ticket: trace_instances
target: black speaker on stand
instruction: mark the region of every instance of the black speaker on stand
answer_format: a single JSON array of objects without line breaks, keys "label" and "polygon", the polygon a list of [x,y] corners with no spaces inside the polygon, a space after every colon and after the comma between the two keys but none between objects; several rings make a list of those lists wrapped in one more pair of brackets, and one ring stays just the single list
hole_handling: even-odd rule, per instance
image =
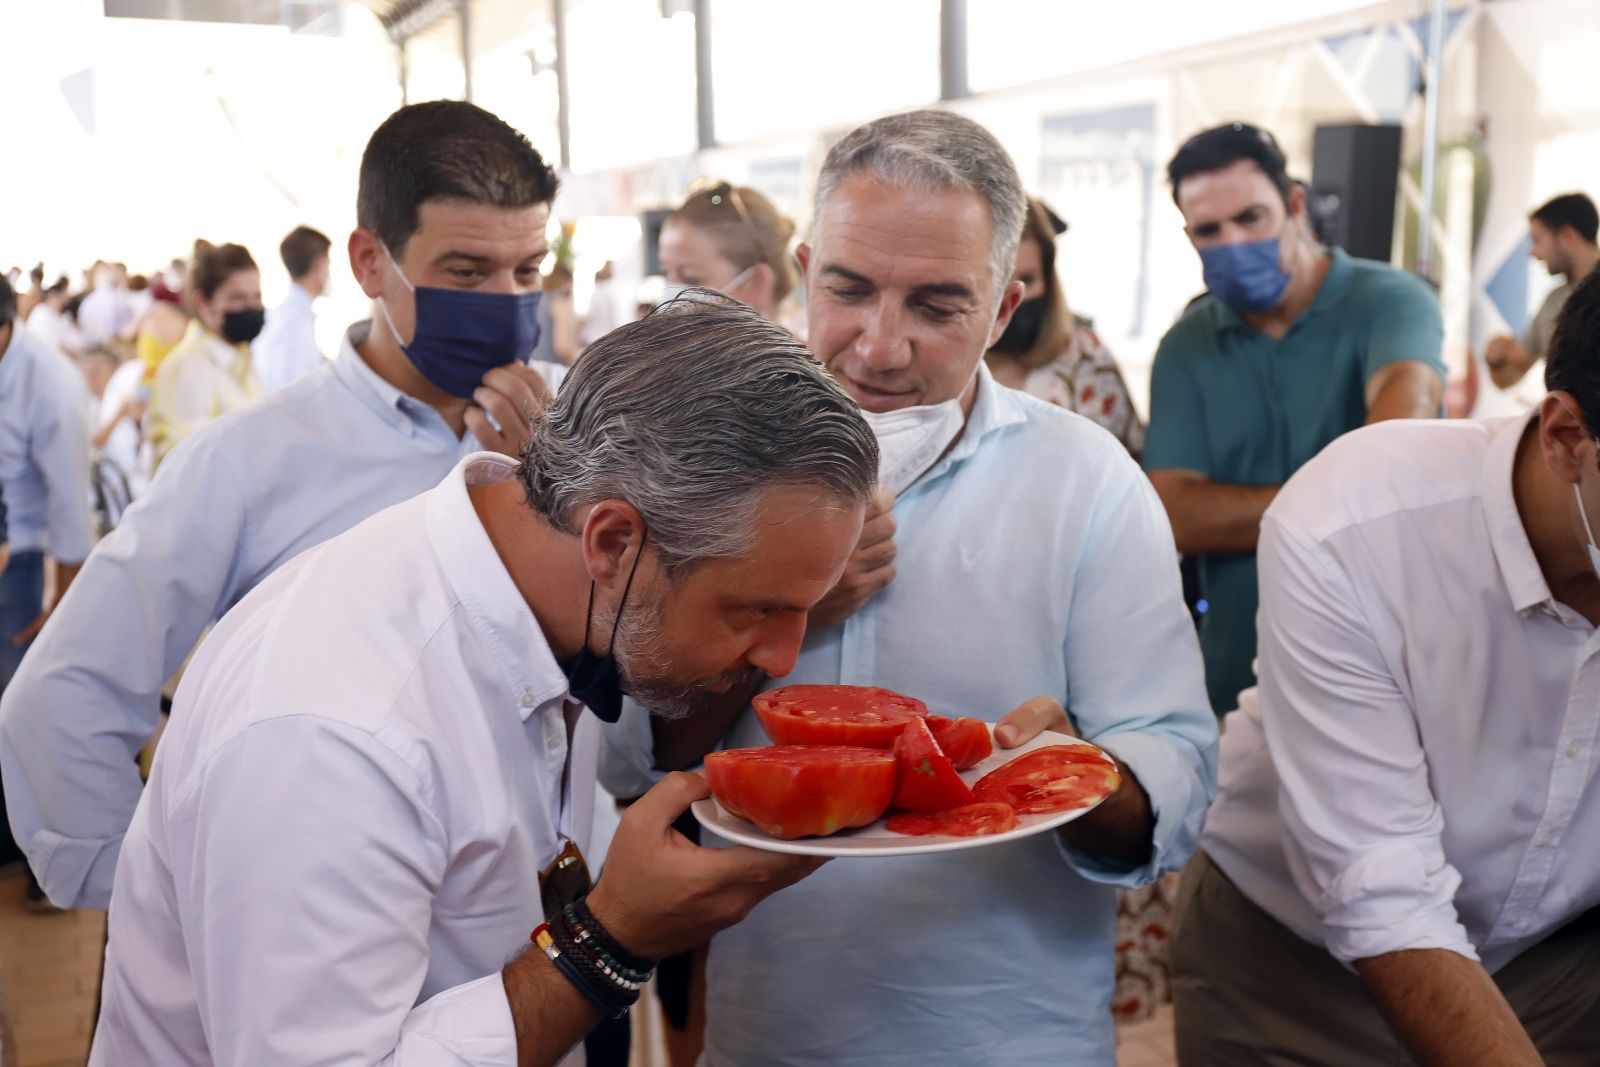
[{"label": "black speaker on stand", "polygon": [[1397,125],[1321,125],[1314,129],[1310,211],[1325,241],[1356,257],[1384,261],[1391,259],[1401,150],[1401,127]]}]

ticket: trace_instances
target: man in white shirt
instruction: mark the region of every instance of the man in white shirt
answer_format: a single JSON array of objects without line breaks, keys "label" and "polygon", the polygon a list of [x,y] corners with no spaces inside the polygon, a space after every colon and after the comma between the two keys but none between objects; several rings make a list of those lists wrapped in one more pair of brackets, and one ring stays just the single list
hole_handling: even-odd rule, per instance
[{"label": "man in white shirt", "polygon": [[316,343],[314,301],[326,294],[330,275],[330,238],[307,226],[297,226],[280,244],[280,256],[291,280],[285,299],[268,313],[265,326],[253,345],[254,368],[266,391],[273,391],[321,367],[325,361]]},{"label": "man in white shirt", "polygon": [[[745,849],[697,849],[669,828],[690,802],[710,795],[701,777],[675,774],[628,810],[587,903],[567,911],[535,890],[572,843],[584,847],[592,804],[599,726],[581,706],[615,719],[624,691],[659,716],[687,716],[750,676],[787,674],[797,657],[808,611],[837,581],[860,533],[878,462],[871,432],[849,399],[791,336],[740,305],[683,302],[603,338],[574,370],[518,462],[488,453],[468,457],[435,490],[387,510],[281,568],[221,621],[191,664],[117,868],[96,1064],[547,1064],[557,1062],[602,1016],[627,1009],[638,990],[610,980],[738,921],[764,897],[815,870],[818,860]],[[505,963],[539,923],[537,949]]]},{"label": "man in white shirt", "polygon": [[1399,423],[1357,431],[1332,445],[1291,480],[1266,514],[1261,533],[1260,686],[1224,732],[1219,791],[1196,859],[1185,875],[1174,954],[1179,1059],[1185,1066],[1410,1063],[1433,1067],[1593,1066],[1600,1044],[1600,806],[1600,546],[1600,275],[1591,274],[1570,298],[1551,345],[1544,402],[1529,417],[1479,422]]}]

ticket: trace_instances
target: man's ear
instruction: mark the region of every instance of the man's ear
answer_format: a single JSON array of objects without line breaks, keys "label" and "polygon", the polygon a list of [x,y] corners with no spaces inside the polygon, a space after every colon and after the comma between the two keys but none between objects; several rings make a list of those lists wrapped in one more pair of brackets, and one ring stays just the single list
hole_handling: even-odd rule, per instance
[{"label": "man's ear", "polygon": [[1541,450],[1547,468],[1560,479],[1575,484],[1579,482],[1584,462],[1594,463],[1595,441],[1584,422],[1580,407],[1570,393],[1556,390],[1545,397],[1540,406],[1539,437]]},{"label": "man's ear", "polygon": [[384,279],[383,275],[387,267],[387,256],[377,235],[368,230],[358,227],[351,233],[347,243],[348,257],[352,272],[366,297],[375,299],[383,293]]},{"label": "man's ear", "polygon": [[631,504],[619,499],[606,499],[592,506],[584,518],[581,536],[585,565],[593,581],[602,588],[625,580],[632,572],[638,555],[643,549],[646,526],[641,514]]}]

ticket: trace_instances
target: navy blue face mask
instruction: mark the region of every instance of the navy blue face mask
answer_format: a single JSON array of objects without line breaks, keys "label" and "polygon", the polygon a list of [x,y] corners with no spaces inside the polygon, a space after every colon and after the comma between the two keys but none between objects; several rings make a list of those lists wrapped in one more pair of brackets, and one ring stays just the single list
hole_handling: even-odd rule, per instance
[{"label": "navy blue face mask", "polygon": [[[528,359],[542,334],[537,314],[542,294],[536,291],[512,294],[413,286],[390,254],[395,271],[413,292],[415,310],[413,339],[400,345],[414,367],[432,384],[449,395],[469,400],[489,369]],[[377,304],[397,341],[400,336],[381,296]]]},{"label": "navy blue face mask", "polygon": [[1258,241],[1213,247],[1200,251],[1205,282],[1213,296],[1225,305],[1238,312],[1263,312],[1275,306],[1281,298],[1291,279],[1290,273],[1283,270],[1280,264],[1280,238],[1274,237]]},{"label": "navy blue face mask", "polygon": [[588,647],[596,584],[592,581],[587,611],[583,645],[576,656],[560,665],[569,680],[569,690],[572,697],[587,707],[604,722],[616,723],[620,717],[624,693],[621,674],[615,655],[615,644],[620,622],[645,544],[643,537],[616,613],[607,654],[598,656]]}]

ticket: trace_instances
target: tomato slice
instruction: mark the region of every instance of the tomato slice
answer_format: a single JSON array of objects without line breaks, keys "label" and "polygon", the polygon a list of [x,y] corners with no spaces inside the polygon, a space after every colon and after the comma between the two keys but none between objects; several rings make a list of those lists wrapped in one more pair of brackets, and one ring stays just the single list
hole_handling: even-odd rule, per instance
[{"label": "tomato slice", "polygon": [[1008,803],[1020,814],[1052,813],[1087,806],[1114,792],[1120,784],[1120,775],[1114,764],[1094,750],[1083,746],[1061,746],[1043,747],[1022,755],[981,778],[972,790],[977,800]]},{"label": "tomato slice", "polygon": [[898,780],[892,802],[892,807],[907,811],[937,811],[972,803],[974,798],[970,789],[959,776],[952,762],[941,750],[925,720],[913,719],[903,727],[899,738],[894,742],[893,753],[899,765]]},{"label": "tomato slice", "polygon": [[712,792],[727,811],[750,822],[774,838],[787,839],[831,834],[843,829],[868,825],[883,816],[896,789],[897,763],[890,753],[876,749],[842,746],[806,745],[738,749],[714,752],[705,757],[705,773]]},{"label": "tomato slice", "polygon": [[936,812],[893,815],[887,822],[887,828],[893,832],[913,836],[939,835],[944,836],[981,836],[1002,833],[1015,828],[1018,824],[1016,813],[1008,804],[997,802],[978,802]]},{"label": "tomato slice", "polygon": [[759,718],[775,745],[850,745],[889,749],[908,721],[927,715],[927,707],[919,700],[877,687],[830,685],[791,685],[759,694],[752,700]]},{"label": "tomato slice", "polygon": [[959,771],[968,769],[989,756],[993,750],[992,737],[987,723],[976,718],[966,717],[953,719],[929,715],[927,721],[940,748]]}]

